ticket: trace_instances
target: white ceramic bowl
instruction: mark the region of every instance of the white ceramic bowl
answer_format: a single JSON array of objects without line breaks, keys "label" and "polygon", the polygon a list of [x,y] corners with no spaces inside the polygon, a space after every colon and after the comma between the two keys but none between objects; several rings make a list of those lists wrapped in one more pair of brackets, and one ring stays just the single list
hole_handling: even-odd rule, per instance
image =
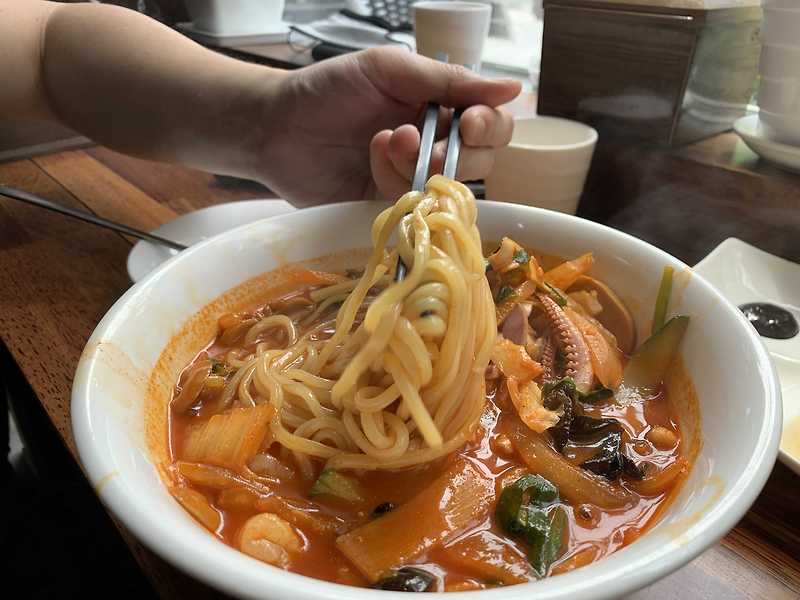
[{"label": "white ceramic bowl", "polygon": [[[293,206],[281,199],[264,199],[221,203],[184,214],[151,232],[160,236],[189,246],[223,232],[248,223],[295,210]],[[134,246],[128,256],[127,263],[127,270],[130,278],[134,283],[145,277],[148,273],[177,253],[175,250],[148,242],[140,239]]]},{"label": "white ceramic bowl", "polygon": [[[168,261],[129,290],[107,313],[92,335],[77,367],[72,396],[72,427],[85,471],[105,505],[146,545],[185,572],[233,596],[285,600],[381,599],[387,592],[346,587],[279,570],[240,553],[211,536],[185,513],[167,492],[153,463],[152,445],[164,439],[151,429],[153,415],[164,407],[178,371],[214,330],[197,326],[194,316],[227,290],[285,261],[294,261],[368,245],[370,225],[380,207],[373,203],[353,203],[296,211],[235,229],[196,245]],[[615,598],[646,585],[679,568],[723,536],[740,519],[761,490],[776,458],[781,426],[780,391],[767,352],[755,332],[739,312],[708,283],[675,258],[635,238],[603,226],[560,213],[510,204],[485,202],[480,205],[479,225],[487,241],[509,234],[521,242],[559,255],[575,256],[591,248],[597,258],[596,274],[607,281],[631,305],[640,329],[649,319],[661,270],[666,264],[677,268],[676,309],[693,317],[681,351],[699,395],[704,445],[683,488],[657,524],[638,540],[607,558],[579,570],[538,582],[483,591],[448,595],[448,600],[585,599]],[[161,352],[168,348],[170,370],[158,372],[148,388],[148,381]],[[189,341],[175,336],[186,323],[195,323],[185,331]],[[205,311],[206,322],[213,323],[213,311]],[[144,406],[149,393],[157,404]]]}]

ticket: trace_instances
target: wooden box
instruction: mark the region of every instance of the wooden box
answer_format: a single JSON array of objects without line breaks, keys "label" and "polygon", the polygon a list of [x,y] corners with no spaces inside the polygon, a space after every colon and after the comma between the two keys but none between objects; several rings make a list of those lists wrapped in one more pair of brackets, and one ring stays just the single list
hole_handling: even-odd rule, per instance
[{"label": "wooden box", "polygon": [[572,118],[591,124],[603,135],[620,135],[672,145],[697,140],[728,129],[737,118],[743,115],[752,96],[757,78],[760,44],[759,40],[762,11],[758,0],[544,0],[545,17],[538,105],[539,114]]}]

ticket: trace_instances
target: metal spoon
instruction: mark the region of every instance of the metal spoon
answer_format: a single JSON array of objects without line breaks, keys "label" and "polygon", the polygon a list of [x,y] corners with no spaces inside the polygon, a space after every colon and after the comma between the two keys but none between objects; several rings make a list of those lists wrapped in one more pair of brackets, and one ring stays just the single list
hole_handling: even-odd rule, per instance
[{"label": "metal spoon", "polygon": [[0,195],[55,212],[96,225],[180,251],[188,247],[179,243],[128,226],[105,219],[89,213],[73,209],[53,202],[24,191],[0,185]]}]

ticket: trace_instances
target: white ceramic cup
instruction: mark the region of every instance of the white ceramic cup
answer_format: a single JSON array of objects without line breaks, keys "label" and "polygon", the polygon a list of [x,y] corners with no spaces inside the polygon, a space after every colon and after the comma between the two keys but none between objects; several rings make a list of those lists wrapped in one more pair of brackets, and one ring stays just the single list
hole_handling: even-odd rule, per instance
[{"label": "white ceramic cup", "polygon": [[764,42],[762,46],[759,70],[761,76],[778,79],[779,78],[800,78],[800,31],[798,34],[798,45],[794,46],[786,45],[776,45]]},{"label": "white ceramic cup", "polygon": [[186,0],[185,5],[195,27],[200,30],[216,34],[250,34],[263,33],[275,30],[281,24],[286,0]]},{"label": "white ceramic cup", "polygon": [[512,141],[508,146],[497,151],[492,171],[485,180],[487,199],[540,207],[572,214],[576,212],[598,136],[596,130],[585,124],[561,118],[540,116],[516,120]]},{"label": "white ceramic cup", "polygon": [[[762,48],[760,66],[761,83],[759,90],[759,129],[764,136],[773,141],[794,146],[800,146],[800,102],[798,102],[798,89],[800,85],[800,19],[797,19],[797,45],[786,45],[772,44],[765,38]],[[778,11],[764,11],[774,19]],[[788,11],[780,11],[792,15],[800,16],[800,12]],[[779,29],[783,35],[789,35],[788,30]]]},{"label": "white ceramic cup", "polygon": [[775,45],[783,45],[796,46],[800,45],[800,2],[797,2],[795,9],[765,7],[763,10],[764,13],[761,32],[761,38],[764,43]]},{"label": "white ceramic cup", "polygon": [[762,4],[764,8],[769,8],[786,9],[800,11],[800,3],[796,0],[762,0]]},{"label": "white ceramic cup", "polygon": [[446,54],[450,63],[480,66],[482,50],[488,33],[491,19],[491,5],[477,2],[445,1],[424,1],[413,4],[414,25],[417,53],[435,59],[438,53]]},{"label": "white ceramic cup", "polygon": [[800,78],[772,78],[764,76],[760,78],[758,94],[758,104],[761,109],[774,113],[783,114],[796,114],[800,115]]}]

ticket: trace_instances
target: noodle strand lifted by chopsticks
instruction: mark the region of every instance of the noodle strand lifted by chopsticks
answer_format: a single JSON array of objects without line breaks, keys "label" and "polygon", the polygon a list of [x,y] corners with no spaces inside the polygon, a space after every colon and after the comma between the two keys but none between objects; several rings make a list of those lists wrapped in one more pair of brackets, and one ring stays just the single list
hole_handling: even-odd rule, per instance
[{"label": "noodle strand lifted by chopsticks", "polygon": [[[251,343],[267,328],[283,329],[287,347],[277,350],[259,344],[249,358],[232,354],[238,373],[228,381],[223,398],[246,406],[269,401],[277,410],[271,426],[273,438],[293,454],[302,471],[311,473],[311,458],[324,459],[331,468],[390,469],[423,464],[449,453],[466,443],[484,407],[484,374],[496,333],[493,301],[485,277],[474,197],[464,185],[438,175],[430,179],[424,192],[408,192],[376,218],[372,230],[373,252],[360,279],[315,290],[311,297],[315,307],[294,322],[284,315],[272,315],[251,326],[244,339]],[[328,307],[338,301],[342,302],[335,319],[335,334],[326,340],[316,339],[314,326]],[[387,275],[399,256],[409,268],[404,280],[390,284]],[[394,231],[399,231],[396,249],[389,251],[387,244]],[[387,286],[376,296],[369,291],[375,286]],[[312,328],[299,338],[297,334],[311,324]]]}]

